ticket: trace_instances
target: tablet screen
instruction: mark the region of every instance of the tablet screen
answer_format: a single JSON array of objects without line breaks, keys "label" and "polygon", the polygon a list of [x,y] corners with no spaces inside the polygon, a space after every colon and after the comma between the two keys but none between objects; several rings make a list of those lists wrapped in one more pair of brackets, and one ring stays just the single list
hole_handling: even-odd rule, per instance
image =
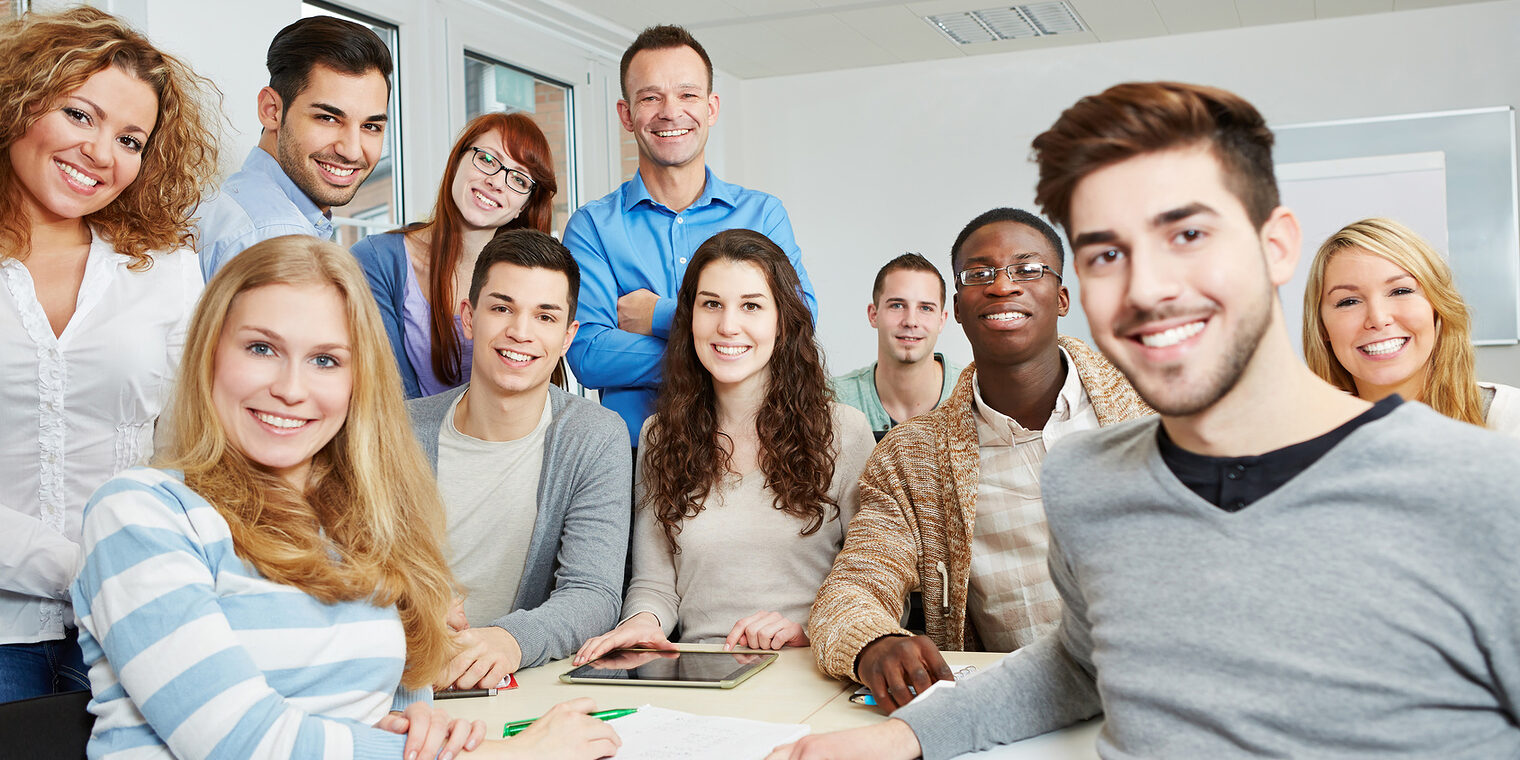
[{"label": "tablet screen", "polygon": [[775,653],[755,653],[704,651],[669,651],[628,649],[617,650],[568,672],[564,678],[580,682],[595,681],[608,683],[621,682],[702,685],[733,685],[777,658]]}]

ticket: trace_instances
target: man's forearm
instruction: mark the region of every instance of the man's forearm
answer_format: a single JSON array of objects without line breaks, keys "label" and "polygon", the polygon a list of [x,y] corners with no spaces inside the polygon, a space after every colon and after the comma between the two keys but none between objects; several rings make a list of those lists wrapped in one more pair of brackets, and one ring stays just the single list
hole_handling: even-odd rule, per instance
[{"label": "man's forearm", "polygon": [[988,670],[912,702],[892,714],[907,723],[923,746],[925,760],[938,760],[1017,741],[1063,727],[1097,715],[1101,710],[1094,679],[1067,653],[1059,635],[1049,635],[1008,656]]}]

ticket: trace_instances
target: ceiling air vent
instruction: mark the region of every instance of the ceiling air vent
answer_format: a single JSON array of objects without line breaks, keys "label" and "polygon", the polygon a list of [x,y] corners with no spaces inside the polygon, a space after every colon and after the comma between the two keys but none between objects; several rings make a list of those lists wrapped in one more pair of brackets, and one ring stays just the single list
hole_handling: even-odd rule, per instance
[{"label": "ceiling air vent", "polygon": [[1073,9],[1065,2],[1042,2],[928,16],[924,18],[954,42],[961,45],[1071,33],[1086,31]]}]

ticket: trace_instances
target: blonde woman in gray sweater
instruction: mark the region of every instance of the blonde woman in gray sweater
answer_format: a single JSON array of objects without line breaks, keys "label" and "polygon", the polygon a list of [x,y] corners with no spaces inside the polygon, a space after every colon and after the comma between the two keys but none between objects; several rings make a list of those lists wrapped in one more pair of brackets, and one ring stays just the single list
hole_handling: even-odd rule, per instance
[{"label": "blonde woman in gray sweater", "polygon": [[857,505],[857,480],[875,442],[868,423],[860,411],[832,402],[810,312],[803,300],[797,274],[780,248],[762,234],[747,230],[730,230],[715,235],[696,250],[679,291],[670,340],[657,409],[641,430],[633,534],[633,578],[624,602],[622,622],[610,632],[585,642],[574,661],[582,664],[614,649],[635,646],[668,647],[679,624],[679,642],[722,641],[726,646],[771,649],[809,644],[804,631],[809,608],[839,549]]}]

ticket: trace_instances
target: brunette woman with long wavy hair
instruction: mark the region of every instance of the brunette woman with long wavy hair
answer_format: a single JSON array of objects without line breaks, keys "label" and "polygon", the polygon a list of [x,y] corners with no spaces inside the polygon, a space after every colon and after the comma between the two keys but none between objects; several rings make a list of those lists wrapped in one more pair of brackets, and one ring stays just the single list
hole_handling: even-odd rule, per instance
[{"label": "brunette woman with long wavy hair", "polygon": [[679,623],[681,641],[723,640],[726,645],[771,649],[809,644],[804,629],[811,604],[838,551],[857,505],[856,482],[875,442],[868,423],[860,411],[834,402],[798,276],[780,247],[760,233],[743,229],[720,232],[696,249],[679,290],[656,411],[641,431],[633,543],[633,578],[624,603],[625,623],[584,645],[575,659],[582,663],[612,649],[640,645],[664,647]]},{"label": "brunette woman with long wavy hair", "polygon": [[185,326],[202,286],[189,218],[216,166],[215,87],[125,23],[98,9],[82,7],[54,14],[32,13],[0,25],[0,237],[0,372],[5,388],[0,406],[0,635],[0,702],[87,687],[74,619],[67,614],[68,587],[78,564],[81,514],[89,495],[107,478],[153,452],[154,428],[179,359]]},{"label": "brunette woman with long wavy hair", "polygon": [[556,185],[550,145],[539,127],[524,113],[486,113],[468,122],[452,149],[431,218],[388,233],[366,237],[353,246],[376,299],[408,398],[432,395],[458,386],[468,379],[471,350],[458,325],[458,312],[480,250],[499,230],[525,228],[549,233]]}]

